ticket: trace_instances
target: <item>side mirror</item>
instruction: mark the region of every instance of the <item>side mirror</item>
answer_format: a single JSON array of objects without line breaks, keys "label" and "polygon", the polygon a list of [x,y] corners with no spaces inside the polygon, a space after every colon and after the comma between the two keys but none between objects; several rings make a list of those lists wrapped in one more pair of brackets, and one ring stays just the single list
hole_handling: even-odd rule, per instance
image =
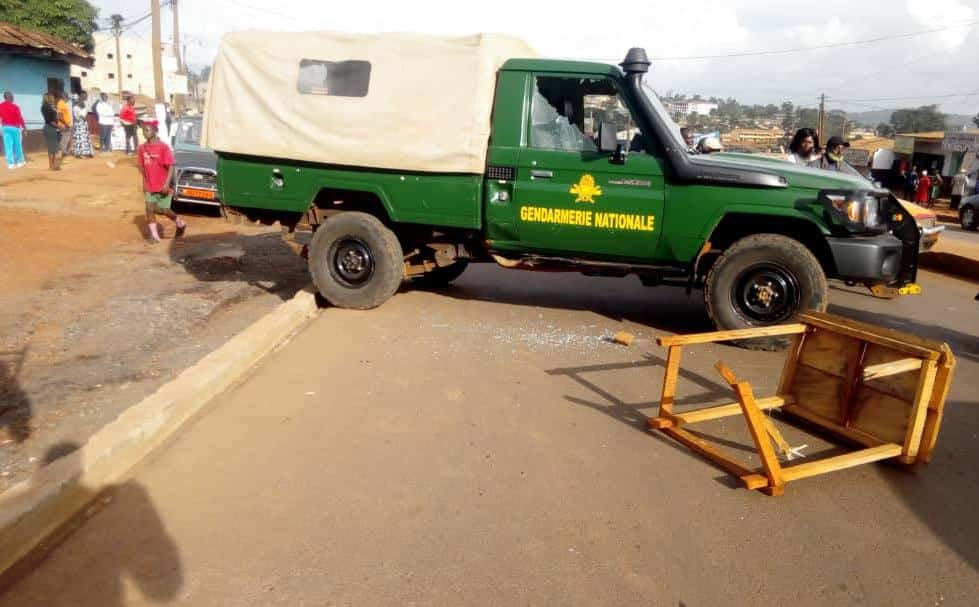
[{"label": "side mirror", "polygon": [[624,144],[618,141],[615,126],[606,122],[601,122],[599,128],[599,151],[610,155],[610,162],[614,164],[625,164],[627,155]]}]

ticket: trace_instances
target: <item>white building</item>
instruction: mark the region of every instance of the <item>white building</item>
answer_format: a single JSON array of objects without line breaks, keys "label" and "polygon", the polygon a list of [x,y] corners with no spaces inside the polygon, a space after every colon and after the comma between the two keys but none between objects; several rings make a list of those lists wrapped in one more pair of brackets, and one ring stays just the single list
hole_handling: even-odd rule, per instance
[{"label": "white building", "polygon": [[697,114],[707,116],[712,111],[718,109],[718,104],[703,100],[695,100],[675,99],[667,102],[667,108],[671,115],[676,116],[688,116],[692,114]]},{"label": "white building", "polygon": [[[155,93],[154,83],[152,45],[149,41],[134,37],[120,36],[118,58],[114,35],[95,32],[94,66],[90,68],[72,67],[71,75],[74,82],[75,78],[83,91],[94,89],[112,94],[118,94],[120,90],[152,97]],[[160,46],[163,54],[164,91],[167,98],[174,94],[186,93],[186,76],[178,75],[176,61],[170,44],[164,44]]]}]

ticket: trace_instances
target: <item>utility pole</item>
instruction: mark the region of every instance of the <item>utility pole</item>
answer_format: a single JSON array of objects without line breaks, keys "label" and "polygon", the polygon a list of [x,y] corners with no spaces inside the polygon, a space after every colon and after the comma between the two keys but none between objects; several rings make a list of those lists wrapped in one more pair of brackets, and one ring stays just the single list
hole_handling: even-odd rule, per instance
[{"label": "utility pole", "polygon": [[825,132],[825,94],[821,94],[820,99],[817,133],[820,139],[824,141],[828,139]]},{"label": "utility pole", "polygon": [[151,8],[152,30],[152,41],[151,39],[154,78],[155,98],[156,102],[161,103],[165,102],[165,95],[163,83],[162,56],[161,41],[160,4],[160,0],[150,0]]},{"label": "utility pole", "polygon": [[172,19],[173,29],[172,41],[177,67],[177,73],[184,73],[183,60],[181,49],[179,21],[178,4],[178,0],[171,0]]},{"label": "utility pole", "polygon": [[120,39],[122,28],[121,26],[123,19],[122,15],[118,14],[114,14],[109,17],[112,22],[111,28],[115,39],[115,45],[117,64],[117,69],[116,76],[118,87],[118,93],[120,97],[122,96],[123,86],[123,81],[121,60]]},{"label": "utility pole", "polygon": [[[179,22],[178,0],[171,0],[173,34],[172,41],[177,67],[177,74],[186,76],[185,62],[186,58],[186,48],[181,45]],[[186,103],[185,95],[180,93],[173,94],[174,108],[175,112],[179,115],[183,110]]]}]

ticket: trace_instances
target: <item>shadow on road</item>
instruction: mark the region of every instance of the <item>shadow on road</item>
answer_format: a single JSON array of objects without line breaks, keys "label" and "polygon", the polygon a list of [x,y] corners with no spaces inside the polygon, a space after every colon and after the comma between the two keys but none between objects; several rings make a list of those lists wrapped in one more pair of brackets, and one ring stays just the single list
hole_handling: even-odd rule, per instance
[{"label": "shadow on road", "polygon": [[[870,310],[866,310],[831,304],[829,308],[830,312],[865,322],[891,328],[915,335],[947,343],[957,358],[964,358],[972,361],[979,362],[979,335],[970,334],[953,327],[947,327],[919,321],[905,316],[897,316]],[[940,318],[940,310],[936,310],[936,317]],[[972,305],[972,302],[965,302],[965,305]]]},{"label": "shadow on road", "polygon": [[31,433],[30,422],[32,418],[32,407],[30,398],[22,388],[18,379],[26,354],[26,349],[12,351],[0,352],[0,440],[5,440],[4,434],[17,443],[22,443],[30,437]]},{"label": "shadow on road", "polygon": [[277,233],[242,234],[234,232],[216,234],[189,235],[179,239],[167,240],[171,261],[183,266],[185,270],[201,282],[213,282],[230,281],[243,282],[278,296],[284,300],[289,299],[310,282],[306,261],[294,253]]},{"label": "shadow on road", "polygon": [[96,489],[79,484],[78,463],[83,455],[76,443],[64,442],[48,448],[41,467],[58,466],[58,478],[71,478],[75,485],[69,489],[81,503],[90,504],[84,512],[49,538],[40,549],[5,574],[0,583],[0,603],[15,605],[60,605],[114,607],[130,604],[126,586],[131,585],[149,602],[166,602],[174,600],[183,585],[183,572],[177,547],[167,531],[146,488],[134,481]]},{"label": "shadow on road", "polygon": [[[606,317],[616,322],[628,321],[671,333],[687,333],[711,330],[712,326],[701,301],[702,297],[698,291],[687,297],[682,289],[658,289],[642,287],[635,277],[617,278],[599,278],[582,276],[576,273],[547,273],[505,269],[489,263],[471,264],[462,278],[448,287],[435,290],[445,296],[466,301],[480,301],[552,309],[589,311]],[[407,289],[422,289],[409,284]]]}]

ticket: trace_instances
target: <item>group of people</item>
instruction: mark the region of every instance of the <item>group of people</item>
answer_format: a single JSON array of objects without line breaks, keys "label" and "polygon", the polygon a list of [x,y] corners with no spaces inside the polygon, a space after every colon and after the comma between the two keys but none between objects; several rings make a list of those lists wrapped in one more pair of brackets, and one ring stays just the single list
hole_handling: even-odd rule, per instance
[{"label": "group of people", "polygon": [[796,164],[827,170],[856,174],[856,171],[844,160],[844,150],[851,144],[840,137],[834,135],[827,141],[824,149],[820,149],[818,133],[813,128],[805,127],[797,130],[789,146],[787,160]]},{"label": "group of people", "polygon": [[[923,169],[919,170],[917,166],[913,166],[911,170],[902,174],[906,198],[924,206],[933,207],[935,201],[940,194],[945,181],[937,169]],[[951,179],[951,190],[950,209],[957,209],[968,187],[968,179],[965,169],[961,168]]]},{"label": "group of people", "polygon": [[[84,91],[69,98],[63,91],[53,91],[44,95],[41,110],[44,137],[48,155],[49,169],[58,171],[62,160],[68,153],[77,158],[92,158],[95,152],[92,142],[92,129],[97,129],[100,151],[104,153],[111,150],[111,134],[118,116],[125,133],[125,148],[127,154],[135,154],[137,147],[136,131],[138,122],[133,98],[128,96],[118,114],[104,92],[89,110],[87,104],[88,94]],[[4,148],[8,169],[22,168],[26,163],[23,147],[23,137],[27,127],[20,108],[14,101],[14,95],[8,91],[3,93],[3,101],[0,105],[0,124],[2,124]],[[90,128],[89,115],[92,119]]]}]

